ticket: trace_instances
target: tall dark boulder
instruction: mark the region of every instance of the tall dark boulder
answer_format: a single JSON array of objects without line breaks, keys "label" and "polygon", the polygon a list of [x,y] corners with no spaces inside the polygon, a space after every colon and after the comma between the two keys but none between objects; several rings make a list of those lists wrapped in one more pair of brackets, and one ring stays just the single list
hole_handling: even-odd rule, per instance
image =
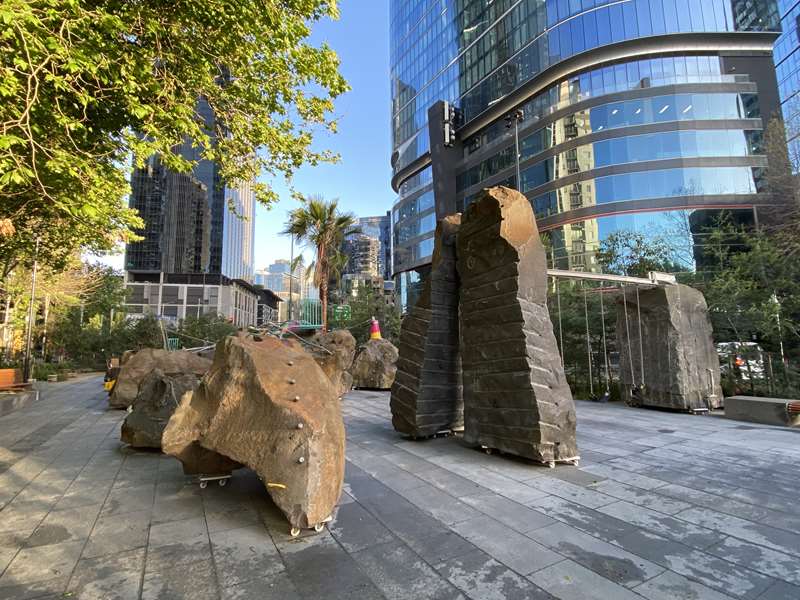
[{"label": "tall dark boulder", "polygon": [[577,459],[575,407],[565,376],[546,303],[548,281],[546,258],[529,201],[519,192],[503,187],[490,188],[464,212],[457,242],[458,270],[461,282],[461,352],[463,369],[465,441],[550,464]]},{"label": "tall dark boulder", "polygon": [[692,287],[678,284],[648,289],[640,289],[637,296],[636,288],[626,287],[617,302],[617,338],[620,355],[620,377],[623,398],[628,404],[685,410],[712,409],[722,407],[719,358],[713,342],[712,329],[706,302],[702,293]]},{"label": "tall dark boulder", "polygon": [[462,217],[457,214],[443,218],[437,225],[431,271],[418,301],[402,321],[396,379],[392,387],[390,404],[393,424],[396,431],[415,437],[428,437],[441,431],[457,429],[463,426],[463,403],[458,320],[459,284],[456,266],[456,240]]}]

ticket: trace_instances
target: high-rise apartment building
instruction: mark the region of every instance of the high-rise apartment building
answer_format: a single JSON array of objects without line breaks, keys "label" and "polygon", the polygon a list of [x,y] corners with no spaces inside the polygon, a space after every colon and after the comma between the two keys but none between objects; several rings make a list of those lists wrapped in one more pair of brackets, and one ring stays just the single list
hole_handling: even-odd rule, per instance
[{"label": "high-rise apartment building", "polygon": [[385,215],[358,218],[356,225],[360,230],[363,235],[369,236],[378,240],[380,244],[378,254],[378,274],[386,280],[390,280],[392,271],[391,264],[391,211],[387,211]]},{"label": "high-rise apartment building", "polygon": [[800,158],[800,0],[778,0],[778,4],[781,18],[782,34],[775,45],[774,56],[781,102],[782,113],[787,129],[787,137],[794,162],[797,163]]},{"label": "high-rise apartment building", "polygon": [[692,270],[695,245],[703,243],[697,224],[712,222],[711,214],[724,209],[741,222],[757,222],[759,211],[769,211],[776,201],[764,189],[762,135],[768,118],[780,109],[772,51],[779,29],[778,5],[771,0],[391,0],[390,37],[392,105],[392,186],[399,196],[393,208],[393,270],[401,303],[411,302],[429,268],[436,218],[463,210],[484,187],[503,184],[520,189],[532,203],[540,230],[549,237],[556,267],[598,272],[597,251],[613,232],[634,231],[669,238],[677,264]]}]

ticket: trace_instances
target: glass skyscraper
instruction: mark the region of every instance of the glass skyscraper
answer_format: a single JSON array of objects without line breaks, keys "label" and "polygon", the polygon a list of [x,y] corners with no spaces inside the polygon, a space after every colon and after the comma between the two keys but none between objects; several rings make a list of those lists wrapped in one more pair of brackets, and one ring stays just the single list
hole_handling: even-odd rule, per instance
[{"label": "glass skyscraper", "polygon": [[[151,157],[143,169],[134,169],[131,181],[130,207],[137,209],[145,222],[145,230],[139,233],[145,240],[127,244],[125,266],[130,273],[169,273],[182,274],[201,273],[221,275],[234,279],[252,281],[254,274],[255,197],[250,183],[244,182],[236,187],[222,186],[217,163],[201,158],[201,150],[187,141],[176,150],[183,157],[196,163],[190,174],[174,174],[164,168],[157,157]],[[206,100],[202,99],[198,103],[198,112],[205,120],[209,131],[214,131],[214,115]],[[181,232],[186,240],[176,251],[175,239]],[[188,194],[200,195],[202,202],[189,203]],[[182,185],[169,185],[177,179]]]},{"label": "glass skyscraper", "polygon": [[[390,49],[392,103],[393,187],[399,196],[392,212],[394,253],[393,269],[401,302],[411,303],[430,262],[436,218],[464,209],[485,186],[504,185],[519,188],[532,202],[540,230],[550,237],[551,263],[559,268],[600,271],[597,254],[601,241],[616,231],[629,230],[667,237],[674,250],[674,264],[693,270],[701,223],[706,227],[715,211],[728,210],[740,221],[757,222],[759,210],[768,210],[773,201],[761,186],[766,162],[762,149],[762,133],[768,118],[780,109],[772,51],[780,26],[777,2],[767,0],[391,0]],[[445,121],[456,130],[455,136],[445,135]],[[517,114],[519,158],[514,150]]]},{"label": "glass skyscraper", "polygon": [[781,18],[782,34],[775,46],[774,55],[781,101],[782,114],[787,128],[787,138],[789,142],[791,154],[796,164],[800,154],[800,0],[779,0],[778,4]]}]

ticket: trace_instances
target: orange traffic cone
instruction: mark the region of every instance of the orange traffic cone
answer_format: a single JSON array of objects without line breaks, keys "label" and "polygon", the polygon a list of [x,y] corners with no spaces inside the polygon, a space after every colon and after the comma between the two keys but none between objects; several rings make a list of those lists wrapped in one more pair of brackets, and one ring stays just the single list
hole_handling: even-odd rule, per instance
[{"label": "orange traffic cone", "polygon": [[370,339],[374,340],[378,340],[382,339],[379,323],[373,316],[371,323],[370,330]]}]

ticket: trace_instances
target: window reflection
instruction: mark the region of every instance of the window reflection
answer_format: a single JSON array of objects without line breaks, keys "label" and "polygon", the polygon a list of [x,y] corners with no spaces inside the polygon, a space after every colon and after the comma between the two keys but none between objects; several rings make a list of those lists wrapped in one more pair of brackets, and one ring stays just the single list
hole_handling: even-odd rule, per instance
[{"label": "window reflection", "polygon": [[699,157],[737,157],[751,155],[761,151],[762,135],[761,130],[680,130],[608,139],[578,147],[564,152],[526,168],[521,172],[523,193],[552,181],[571,175],[613,165],[658,160]]},{"label": "window reflection", "polygon": [[748,167],[725,167],[721,168],[699,168],[667,169],[607,176],[564,186],[556,190],[538,196],[531,201],[537,218],[541,218],[577,209],[611,202],[687,196],[743,194],[755,194],[757,190],[753,169]]}]

